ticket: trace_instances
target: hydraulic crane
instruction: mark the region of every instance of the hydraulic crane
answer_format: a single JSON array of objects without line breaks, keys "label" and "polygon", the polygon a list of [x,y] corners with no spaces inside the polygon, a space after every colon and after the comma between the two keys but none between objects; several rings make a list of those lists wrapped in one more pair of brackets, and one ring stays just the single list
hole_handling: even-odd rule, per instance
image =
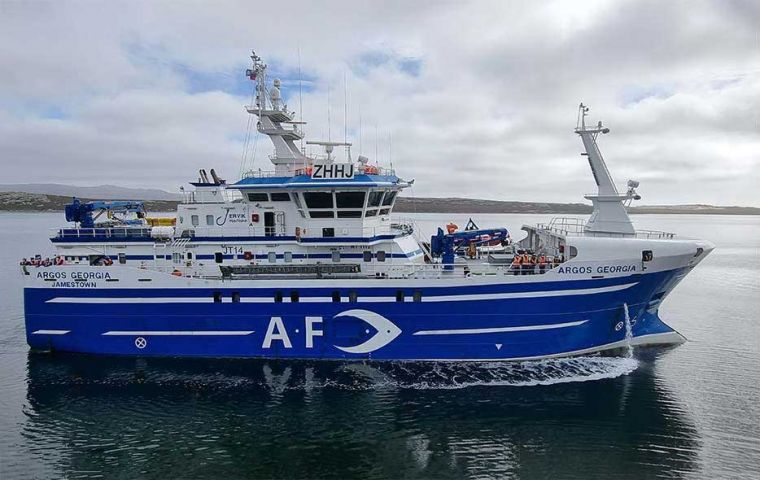
[{"label": "hydraulic crane", "polygon": [[[124,225],[133,225],[140,224],[145,216],[145,210],[143,202],[139,201],[94,201],[82,203],[78,198],[74,197],[72,203],[65,206],[65,216],[67,221],[79,223],[81,228],[94,228],[96,220],[105,213],[110,221]],[[128,219],[122,217],[130,213],[136,214],[137,219]]]},{"label": "hydraulic crane", "polygon": [[452,270],[457,250],[464,247],[472,245],[478,246],[508,239],[508,232],[506,228],[467,230],[445,234],[442,228],[438,228],[437,234],[431,237],[431,253],[433,257],[441,257],[443,265],[451,267],[443,267]]}]

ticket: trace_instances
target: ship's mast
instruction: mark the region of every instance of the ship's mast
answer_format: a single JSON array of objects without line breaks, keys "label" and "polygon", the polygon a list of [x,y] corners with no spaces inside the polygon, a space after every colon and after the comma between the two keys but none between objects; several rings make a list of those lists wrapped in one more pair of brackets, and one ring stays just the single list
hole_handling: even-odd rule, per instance
[{"label": "ship's mast", "polygon": [[635,235],[635,231],[625,207],[624,202],[640,198],[635,191],[639,183],[629,179],[627,194],[620,194],[615,186],[598,146],[596,139],[600,133],[607,134],[610,130],[602,125],[601,120],[595,127],[587,127],[585,121],[589,108],[580,103],[578,121],[575,131],[581,137],[586,151],[583,155],[587,156],[598,190],[596,195],[584,195],[593,203],[593,211],[583,230],[590,233],[626,235]]},{"label": "ship's mast", "polygon": [[[259,119],[257,126],[258,132],[269,136],[275,148],[274,154],[269,157],[275,167],[275,174],[283,176],[293,175],[296,169],[303,168],[310,160],[300,151],[295,142],[304,139],[304,132],[298,127],[306,122],[295,120],[295,112],[290,112],[282,101],[280,89],[281,83],[279,79],[274,79],[271,89],[267,89],[267,65],[263,63],[259,56],[252,52],[252,67],[246,71],[246,76],[252,81],[256,81],[256,93],[255,104],[246,107],[249,114],[256,115]],[[288,128],[282,124],[293,126]]]}]

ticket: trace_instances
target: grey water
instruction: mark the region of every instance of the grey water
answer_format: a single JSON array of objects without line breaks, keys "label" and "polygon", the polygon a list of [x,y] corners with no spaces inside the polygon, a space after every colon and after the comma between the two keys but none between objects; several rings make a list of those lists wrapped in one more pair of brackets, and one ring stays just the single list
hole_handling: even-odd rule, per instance
[{"label": "grey water", "polygon": [[[2,214],[0,223],[0,479],[31,478],[561,478],[760,478],[760,216],[634,215],[637,228],[665,230],[713,241],[718,248],[676,288],[661,306],[661,317],[690,340],[682,346],[664,349],[634,349],[632,357],[587,357],[506,364],[435,364],[128,358],[29,353],[24,337],[21,279],[17,266],[20,257],[49,252],[48,229],[62,222],[62,214]],[[521,225],[550,219],[544,215],[472,215],[480,227],[505,225],[517,239]],[[451,220],[464,227],[468,215],[412,215],[426,235]]]}]

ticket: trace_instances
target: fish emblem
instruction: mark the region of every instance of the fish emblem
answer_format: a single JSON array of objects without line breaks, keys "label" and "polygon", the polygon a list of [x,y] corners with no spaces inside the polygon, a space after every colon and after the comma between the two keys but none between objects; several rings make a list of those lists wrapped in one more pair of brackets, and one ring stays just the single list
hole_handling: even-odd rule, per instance
[{"label": "fish emblem", "polygon": [[349,347],[335,346],[338,349],[347,353],[362,354],[373,352],[389,344],[402,333],[401,329],[388,319],[374,312],[360,309],[354,309],[348,311],[342,312],[334,316],[334,318],[343,317],[352,317],[360,319],[374,328],[378,332],[366,341],[358,345]]}]

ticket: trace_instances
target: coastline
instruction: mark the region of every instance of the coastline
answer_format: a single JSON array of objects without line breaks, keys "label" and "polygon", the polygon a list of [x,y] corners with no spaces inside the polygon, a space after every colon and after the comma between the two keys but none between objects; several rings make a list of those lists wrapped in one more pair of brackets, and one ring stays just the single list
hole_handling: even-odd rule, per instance
[{"label": "coastline", "polygon": [[[400,213],[454,213],[477,214],[550,214],[589,215],[592,209],[590,204],[576,203],[554,203],[501,201],[459,198],[400,197],[393,212]],[[20,192],[0,192],[0,212],[52,212],[63,211],[64,206],[72,201],[70,196]],[[693,214],[716,215],[760,215],[760,208],[752,207],[700,205],[658,205],[629,207],[629,214]],[[174,212],[179,201],[169,200],[143,200],[147,211]],[[83,202],[96,199],[83,197]]]}]

